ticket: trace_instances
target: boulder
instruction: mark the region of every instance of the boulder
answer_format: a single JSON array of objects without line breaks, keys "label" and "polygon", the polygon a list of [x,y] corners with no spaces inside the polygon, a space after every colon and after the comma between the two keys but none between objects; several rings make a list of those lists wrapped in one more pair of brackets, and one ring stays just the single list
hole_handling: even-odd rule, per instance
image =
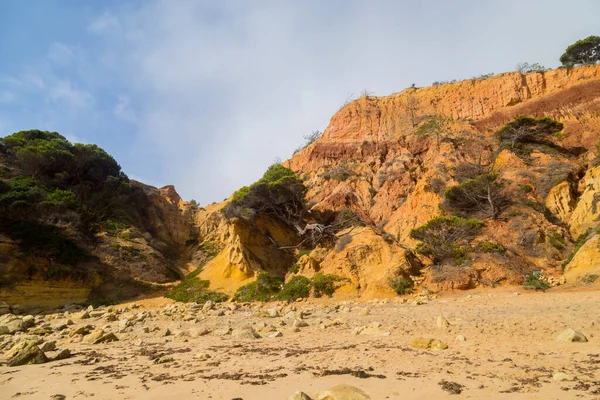
[{"label": "boulder", "polygon": [[559,342],[586,342],[588,341],[585,335],[571,328],[567,328],[567,329],[560,333],[557,338],[556,340]]},{"label": "boulder", "polygon": [[96,344],[105,343],[116,341],[119,339],[112,332],[106,333],[101,329],[96,329],[89,334],[84,337],[83,340],[84,343]]},{"label": "boulder", "polygon": [[19,348],[13,352],[12,348],[10,353],[15,354],[7,360],[7,365],[10,367],[26,365],[33,364],[40,364],[45,363],[49,361],[45,354],[38,346],[33,344],[29,342],[24,342],[18,346]]},{"label": "boulder", "polygon": [[245,327],[237,328],[232,331],[231,334],[232,337],[238,339],[256,339],[261,337],[257,334],[252,327],[247,326]]}]

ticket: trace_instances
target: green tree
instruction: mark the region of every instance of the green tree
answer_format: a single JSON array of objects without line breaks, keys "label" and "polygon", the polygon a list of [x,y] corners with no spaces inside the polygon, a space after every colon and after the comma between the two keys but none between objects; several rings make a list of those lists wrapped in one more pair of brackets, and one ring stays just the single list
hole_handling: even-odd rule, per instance
[{"label": "green tree", "polygon": [[439,115],[435,115],[430,118],[417,129],[416,134],[424,136],[429,136],[433,135],[436,139],[437,148],[439,149],[441,140],[442,138],[447,136],[450,132],[450,125],[452,118]]},{"label": "green tree", "polygon": [[411,238],[423,242],[416,247],[418,252],[430,258],[434,263],[438,264],[450,259],[455,260],[463,257],[466,250],[470,248],[470,241],[479,234],[484,226],[484,222],[476,219],[466,219],[453,216],[451,217],[437,217],[429,221],[425,224],[419,227],[412,229],[409,234]]},{"label": "green tree", "polygon": [[468,215],[480,215],[486,217],[496,218],[500,211],[502,205],[505,204],[506,200],[503,194],[501,185],[496,174],[484,174],[447,189],[444,193],[445,199],[444,206],[452,211]]},{"label": "green tree", "polygon": [[518,116],[515,120],[508,123],[495,133],[501,143],[508,143],[513,150],[518,143],[526,143],[537,142],[545,136],[553,135],[563,130],[563,124],[548,117],[534,118],[527,116]]},{"label": "green tree", "polygon": [[568,47],[565,52],[560,58],[560,62],[565,66],[569,66],[585,64],[593,64],[600,61],[600,37],[596,36],[591,36],[578,41]]}]

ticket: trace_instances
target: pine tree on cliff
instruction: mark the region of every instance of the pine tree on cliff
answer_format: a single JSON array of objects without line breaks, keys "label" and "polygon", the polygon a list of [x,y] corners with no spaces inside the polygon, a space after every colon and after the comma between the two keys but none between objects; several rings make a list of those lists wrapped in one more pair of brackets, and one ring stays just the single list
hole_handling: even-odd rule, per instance
[{"label": "pine tree on cliff", "polygon": [[586,64],[594,64],[600,61],[600,37],[596,36],[591,36],[578,41],[567,48],[565,52],[560,58],[561,63],[565,66],[570,66]]}]

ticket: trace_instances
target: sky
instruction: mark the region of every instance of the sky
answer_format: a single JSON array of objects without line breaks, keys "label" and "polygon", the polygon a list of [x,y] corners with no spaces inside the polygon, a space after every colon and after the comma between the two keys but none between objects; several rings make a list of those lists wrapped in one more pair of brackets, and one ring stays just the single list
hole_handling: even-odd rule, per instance
[{"label": "sky", "polygon": [[350,96],[358,97],[365,89],[376,95],[388,95],[412,85],[426,86],[436,81],[468,78],[486,73],[511,71],[518,62],[538,63],[554,68],[567,45],[590,35],[599,35],[600,0],[453,0],[212,0],[0,0],[0,137],[25,129],[39,129],[59,132],[73,142],[96,143],[114,156],[129,177],[157,187],[173,184],[183,198],[204,204],[223,200],[240,187],[255,182],[276,158],[288,159],[303,142],[303,136],[315,130],[324,131],[331,117]]}]

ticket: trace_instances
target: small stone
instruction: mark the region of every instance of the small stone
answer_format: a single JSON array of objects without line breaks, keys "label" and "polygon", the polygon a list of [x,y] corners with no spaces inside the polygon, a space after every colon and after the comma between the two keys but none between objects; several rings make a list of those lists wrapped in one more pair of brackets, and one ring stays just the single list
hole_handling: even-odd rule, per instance
[{"label": "small stone", "polygon": [[189,332],[189,336],[192,337],[199,337],[204,336],[210,333],[211,332],[208,328],[204,327],[200,327],[202,328],[192,328]]},{"label": "small stone", "polygon": [[466,341],[466,337],[463,335],[458,335],[455,340],[458,341],[462,342]]},{"label": "small stone", "polygon": [[174,358],[169,356],[164,356],[159,358],[154,362],[157,364],[162,364],[172,362],[174,361]]},{"label": "small stone", "polygon": [[271,338],[276,338],[281,337],[284,335],[279,331],[278,331],[268,334],[268,337]]},{"label": "small stone", "polygon": [[172,334],[171,330],[168,328],[167,328],[163,331],[162,336],[164,337],[171,336]]},{"label": "small stone", "polygon": [[436,327],[439,328],[446,328],[450,325],[448,321],[442,316],[441,315],[437,317],[436,322]]},{"label": "small stone", "polygon": [[207,353],[201,353],[196,356],[197,361],[198,360],[201,361],[205,361],[211,358],[211,356]]},{"label": "small stone", "polygon": [[303,392],[297,391],[299,392],[296,392],[289,397],[288,400],[311,400],[311,399],[308,395]]},{"label": "small stone", "polygon": [[231,327],[224,327],[226,328],[221,328],[216,330],[213,332],[215,336],[226,336],[231,334],[232,332],[232,331]]},{"label": "small stone", "polygon": [[296,319],[293,323],[292,326],[295,328],[307,327],[308,325],[309,324],[304,321]]},{"label": "small stone", "polygon": [[567,329],[559,334],[556,340],[559,342],[586,342],[588,341],[585,335],[571,328],[567,328]]},{"label": "small stone", "polygon": [[418,338],[413,340],[410,344],[412,347],[424,349],[429,350],[443,350],[448,348],[447,344],[437,339],[422,338]]},{"label": "small stone", "polygon": [[214,305],[213,301],[209,300],[207,300],[203,306],[202,309],[203,312],[207,312],[213,308],[214,306]]},{"label": "small stone", "polygon": [[366,393],[359,389],[355,387],[348,385],[344,384],[340,384],[330,389],[317,393],[315,400],[369,400],[371,399]]},{"label": "small stone", "polygon": [[568,374],[561,372],[557,372],[553,374],[553,379],[560,382],[563,381],[570,381],[574,380],[574,377]]}]

